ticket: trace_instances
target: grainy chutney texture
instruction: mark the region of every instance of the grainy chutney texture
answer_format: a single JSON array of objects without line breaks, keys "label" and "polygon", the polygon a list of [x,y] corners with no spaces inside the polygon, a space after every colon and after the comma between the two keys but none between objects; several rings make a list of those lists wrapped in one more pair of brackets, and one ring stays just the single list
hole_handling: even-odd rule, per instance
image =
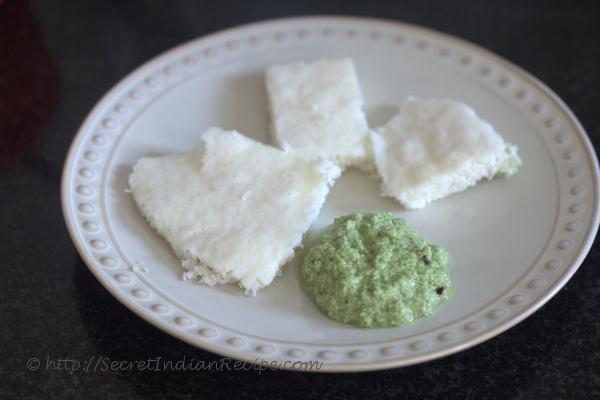
[{"label": "grainy chutney texture", "polygon": [[321,310],[331,319],[361,327],[370,328],[392,327],[413,322],[415,319],[432,315],[452,295],[453,287],[447,268],[449,257],[445,249],[439,246],[430,244],[422,238],[403,220],[388,213],[375,213],[358,212],[337,218],[334,222],[321,236],[318,243],[309,250],[301,265],[301,275],[304,288]]}]

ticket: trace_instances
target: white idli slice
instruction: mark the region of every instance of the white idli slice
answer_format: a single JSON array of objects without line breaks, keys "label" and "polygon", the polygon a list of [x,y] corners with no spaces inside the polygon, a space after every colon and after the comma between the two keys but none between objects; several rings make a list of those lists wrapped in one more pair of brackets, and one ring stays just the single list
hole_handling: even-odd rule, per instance
[{"label": "white idli slice", "polygon": [[417,209],[423,207],[432,201],[466,189],[474,185],[482,178],[490,179],[500,172],[507,176],[515,172],[520,163],[516,150],[516,146],[507,144],[491,125],[477,116],[473,109],[464,104],[448,100],[417,100],[411,98],[404,102],[399,113],[372,136],[376,168],[382,180],[382,194],[396,198],[407,209]]},{"label": "white idli slice", "polygon": [[332,160],[342,167],[357,166],[368,170],[373,169],[369,131],[366,118],[362,110],[363,100],[353,61],[347,58],[336,60],[320,60],[308,63],[301,62],[284,65],[275,65],[268,68],[266,74],[266,83],[270,105],[272,124],[272,137],[274,144],[284,150],[295,150],[308,157]]},{"label": "white idli slice", "polygon": [[293,257],[295,247],[299,246],[303,235],[317,216],[331,185],[340,173],[340,168],[329,161],[308,161],[293,153],[288,153],[252,140],[236,132],[212,128],[202,136],[204,145],[186,154],[152,158],[143,158],[136,163],[129,178],[129,183],[135,202],[152,227],[167,240],[187,271],[183,278],[197,280],[208,285],[235,283],[251,294],[271,283],[282,265]]}]

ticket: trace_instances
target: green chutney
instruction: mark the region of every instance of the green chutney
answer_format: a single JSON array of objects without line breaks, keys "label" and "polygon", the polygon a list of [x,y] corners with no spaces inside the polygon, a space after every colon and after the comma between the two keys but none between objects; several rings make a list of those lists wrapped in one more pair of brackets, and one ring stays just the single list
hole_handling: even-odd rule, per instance
[{"label": "green chutney", "polygon": [[452,295],[453,287],[447,268],[449,257],[445,249],[428,243],[401,219],[387,213],[356,212],[352,214],[336,218],[334,222],[321,236],[317,244],[309,249],[301,264],[301,276],[304,289],[323,312],[331,319],[365,328],[376,328],[391,327],[411,323],[416,319],[432,315],[440,305],[446,302]]},{"label": "green chutney", "polygon": [[495,176],[497,178],[507,178],[512,176],[517,173],[519,169],[522,165],[522,161],[517,152],[517,148],[515,145],[507,144],[505,148],[506,159]]}]

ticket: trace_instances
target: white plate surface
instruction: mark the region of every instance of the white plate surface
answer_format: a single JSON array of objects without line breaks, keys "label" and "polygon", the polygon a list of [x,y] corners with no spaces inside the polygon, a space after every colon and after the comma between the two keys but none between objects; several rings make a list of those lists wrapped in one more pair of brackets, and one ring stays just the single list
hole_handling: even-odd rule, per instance
[{"label": "white plate surface", "polygon": [[[325,360],[323,371],[356,371],[408,365],[444,356],[489,339],[524,319],[552,297],[573,274],[589,250],[598,226],[598,163],[585,132],[568,108],[544,85],[514,65],[474,45],[430,30],[388,21],[338,17],[309,17],[277,20],[240,27],[195,40],[163,54],[131,73],[104,97],[86,119],[74,141],[65,164],[62,186],[63,209],[70,234],[84,261],[98,279],[117,299],[155,326],[194,345],[224,355],[246,360]],[[509,141],[518,145],[524,164],[521,171],[511,179],[485,182],[465,192],[440,200],[419,211],[406,211],[390,199],[380,197],[377,182],[356,171],[347,171],[333,188],[318,218],[304,240],[308,243],[337,216],[358,210],[389,211],[405,219],[424,237],[447,248],[453,257],[450,269],[456,288],[454,297],[436,315],[406,327],[365,330],[328,320],[311,302],[299,286],[297,262],[302,256],[302,250],[283,270],[283,276],[255,297],[245,297],[236,287],[208,287],[180,280],[181,268],[170,248],[145,222],[125,189],[132,164],[141,157],[186,151],[199,144],[201,132],[214,125],[237,130],[266,143],[269,125],[263,71],[269,64],[349,55],[356,63],[371,127],[384,123],[405,96],[451,98],[470,104]]]}]

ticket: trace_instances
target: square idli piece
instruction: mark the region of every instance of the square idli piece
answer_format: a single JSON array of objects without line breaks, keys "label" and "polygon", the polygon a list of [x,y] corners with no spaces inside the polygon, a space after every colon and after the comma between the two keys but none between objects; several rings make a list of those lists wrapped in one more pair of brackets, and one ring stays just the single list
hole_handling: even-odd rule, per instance
[{"label": "square idli piece", "polygon": [[363,100],[353,60],[347,58],[336,60],[325,59],[312,62],[300,62],[269,67],[266,72],[266,83],[269,100],[272,124],[272,137],[274,144],[284,150],[294,150],[310,158],[320,158],[332,160],[342,167],[357,166],[367,170],[373,170],[369,132],[366,118],[362,110]]},{"label": "square idli piece", "polygon": [[423,207],[432,201],[466,189],[484,178],[491,179],[497,175],[505,177],[515,174],[521,163],[516,146],[506,143],[490,124],[478,117],[473,109],[464,104],[449,100],[419,100],[411,98],[405,101],[400,108],[400,112],[385,125],[372,135],[375,164],[382,181],[382,195],[394,197],[407,209],[417,209]]},{"label": "square idli piece", "polygon": [[319,213],[331,185],[340,173],[340,167],[329,161],[312,161],[255,141],[237,132],[212,128],[202,135],[203,145],[185,154],[140,159],[135,165],[129,179],[129,185],[136,205],[152,227],[169,242],[185,270],[184,279],[193,279],[208,285],[234,283],[253,295],[258,290],[271,283],[281,267],[293,257],[295,248],[300,245],[303,236]]}]

